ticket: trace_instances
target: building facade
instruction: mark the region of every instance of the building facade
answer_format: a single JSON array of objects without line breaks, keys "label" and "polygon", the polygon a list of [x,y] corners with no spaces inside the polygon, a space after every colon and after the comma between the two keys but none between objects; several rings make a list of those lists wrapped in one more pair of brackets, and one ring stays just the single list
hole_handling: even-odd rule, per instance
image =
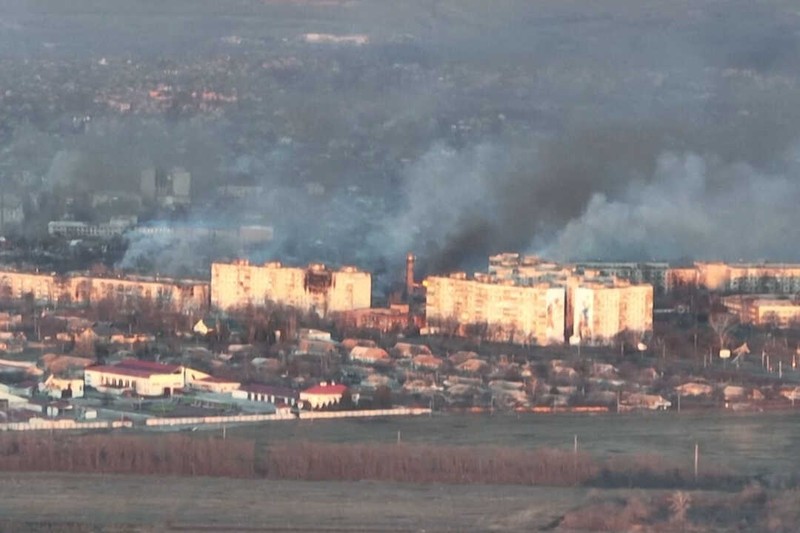
[{"label": "building facade", "polygon": [[95,276],[79,273],[63,275],[9,270],[0,270],[0,298],[12,300],[24,298],[30,294],[37,303],[50,304],[96,305],[102,301],[111,301],[118,305],[125,305],[147,302],[159,308],[182,313],[201,312],[208,308],[210,293],[209,283],[205,281],[127,276]]},{"label": "building facade", "polygon": [[722,298],[722,302],[728,311],[736,315],[741,323],[759,326],[768,326],[781,328],[796,327],[800,324],[800,303],[794,299],[780,298],[773,295],[733,295]]},{"label": "building facade", "polygon": [[800,292],[800,264],[770,263],[707,263],[699,262],[695,264],[698,284],[712,291],[736,293],[761,294],[794,294]]},{"label": "building facade", "polygon": [[579,342],[592,345],[605,345],[613,343],[618,335],[626,333],[640,337],[652,331],[653,303],[653,286],[646,284],[632,284],[616,281],[611,283],[593,282],[583,282],[572,289],[572,312],[573,338]]},{"label": "building facade", "polygon": [[129,391],[141,396],[171,396],[175,391],[183,388],[186,383],[186,370],[180,365],[169,365],[132,359],[126,359],[115,365],[104,365],[89,367],[84,370],[84,378],[85,386],[92,387],[102,392],[120,392]]},{"label": "building facade", "polygon": [[279,261],[256,265],[242,259],[231,263],[212,263],[211,302],[213,306],[223,310],[251,306],[262,306],[272,303],[293,307],[306,312],[312,312],[324,316],[333,313],[365,308],[369,308],[371,303],[371,274],[348,266],[334,272],[321,264],[312,264],[304,268],[283,266]]},{"label": "building facade", "polygon": [[468,279],[464,273],[458,273],[445,277],[435,276],[427,278],[424,284],[427,290],[426,314],[429,327],[457,326],[458,333],[467,334],[472,327],[488,339],[519,344],[532,344],[545,345],[563,343],[564,335],[566,292],[564,287],[544,283],[530,286],[517,285],[510,281],[502,281],[491,275],[478,274],[475,279]]}]

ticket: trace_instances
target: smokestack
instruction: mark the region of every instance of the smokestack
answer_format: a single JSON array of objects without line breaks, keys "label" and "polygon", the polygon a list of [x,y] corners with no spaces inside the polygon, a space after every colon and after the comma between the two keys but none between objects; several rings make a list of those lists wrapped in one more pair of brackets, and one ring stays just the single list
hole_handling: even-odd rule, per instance
[{"label": "smokestack", "polygon": [[414,254],[409,252],[407,255],[406,268],[406,290],[407,298],[410,300],[414,292],[415,285],[414,276],[415,258]]}]

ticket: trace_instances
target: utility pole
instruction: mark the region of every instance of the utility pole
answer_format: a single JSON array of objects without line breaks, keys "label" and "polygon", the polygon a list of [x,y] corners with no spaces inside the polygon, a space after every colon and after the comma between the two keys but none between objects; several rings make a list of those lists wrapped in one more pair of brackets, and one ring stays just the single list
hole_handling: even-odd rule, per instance
[{"label": "utility pole", "polygon": [[699,456],[699,447],[698,443],[695,444],[694,455],[694,479],[696,485],[698,478]]},{"label": "utility pole", "polygon": [[578,437],[576,433],[574,436],[573,460],[573,466],[576,486],[578,483]]}]

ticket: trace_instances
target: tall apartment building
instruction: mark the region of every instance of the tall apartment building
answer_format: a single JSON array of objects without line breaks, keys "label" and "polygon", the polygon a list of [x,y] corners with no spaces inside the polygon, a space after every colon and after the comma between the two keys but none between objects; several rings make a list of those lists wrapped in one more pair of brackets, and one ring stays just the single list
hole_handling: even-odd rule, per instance
[{"label": "tall apartment building", "polygon": [[[564,342],[565,337],[577,337],[582,343],[607,344],[613,342],[618,334],[626,331],[641,335],[652,330],[653,302],[653,285],[635,281],[649,276],[642,264],[635,263],[564,265],[514,253],[505,253],[489,257],[489,274],[476,274],[475,280],[467,280],[465,274],[427,278],[428,302],[427,310],[429,323],[449,320],[464,324],[487,324],[499,332],[495,337],[507,340],[509,329],[524,332],[523,341],[547,344]],[[666,277],[665,264],[651,264],[653,271],[659,271]],[[611,265],[607,268],[587,268],[604,266]],[[663,279],[660,274],[653,279]]]},{"label": "tall apartment building", "polygon": [[312,264],[307,267],[286,267],[277,261],[258,265],[251,264],[245,260],[238,260],[230,263],[212,263],[211,302],[213,306],[223,309],[251,306],[262,306],[272,302],[293,307],[308,312],[314,312],[324,316],[331,313],[371,307],[371,274],[348,266],[334,272],[321,264]]},{"label": "tall apartment building", "polygon": [[476,279],[468,279],[464,273],[456,273],[447,277],[433,276],[426,279],[424,284],[427,289],[426,316],[429,325],[445,325],[454,323],[460,325],[459,332],[465,334],[469,326],[484,328],[486,337],[492,340],[520,344],[532,344],[545,345],[563,343],[564,331],[565,290],[563,286],[554,286],[547,284],[523,286],[488,275],[476,275]]},{"label": "tall apartment building", "polygon": [[46,304],[60,304],[93,305],[105,300],[120,305],[125,305],[147,301],[160,308],[186,313],[203,311],[208,308],[209,296],[209,284],[205,281],[167,279],[163,278],[108,276],[96,276],[80,273],[73,273],[64,275],[2,270],[0,274],[0,298],[11,299],[21,299],[30,294],[36,302]]},{"label": "tall apartment building", "polygon": [[611,344],[620,333],[627,332],[639,337],[652,330],[653,304],[653,286],[645,284],[632,285],[618,280],[610,283],[585,281],[571,288],[573,337],[577,337],[581,343],[596,345]]}]

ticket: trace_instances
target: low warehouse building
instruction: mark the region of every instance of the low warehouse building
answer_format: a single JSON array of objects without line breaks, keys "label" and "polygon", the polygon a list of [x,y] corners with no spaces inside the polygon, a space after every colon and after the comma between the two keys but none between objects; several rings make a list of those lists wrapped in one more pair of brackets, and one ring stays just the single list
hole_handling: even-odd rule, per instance
[{"label": "low warehouse building", "polygon": [[142,396],[170,396],[177,390],[185,387],[185,368],[179,365],[171,365],[132,359],[126,359],[115,365],[103,365],[86,368],[84,372],[85,385],[90,386],[100,391],[116,392],[130,391]]}]

